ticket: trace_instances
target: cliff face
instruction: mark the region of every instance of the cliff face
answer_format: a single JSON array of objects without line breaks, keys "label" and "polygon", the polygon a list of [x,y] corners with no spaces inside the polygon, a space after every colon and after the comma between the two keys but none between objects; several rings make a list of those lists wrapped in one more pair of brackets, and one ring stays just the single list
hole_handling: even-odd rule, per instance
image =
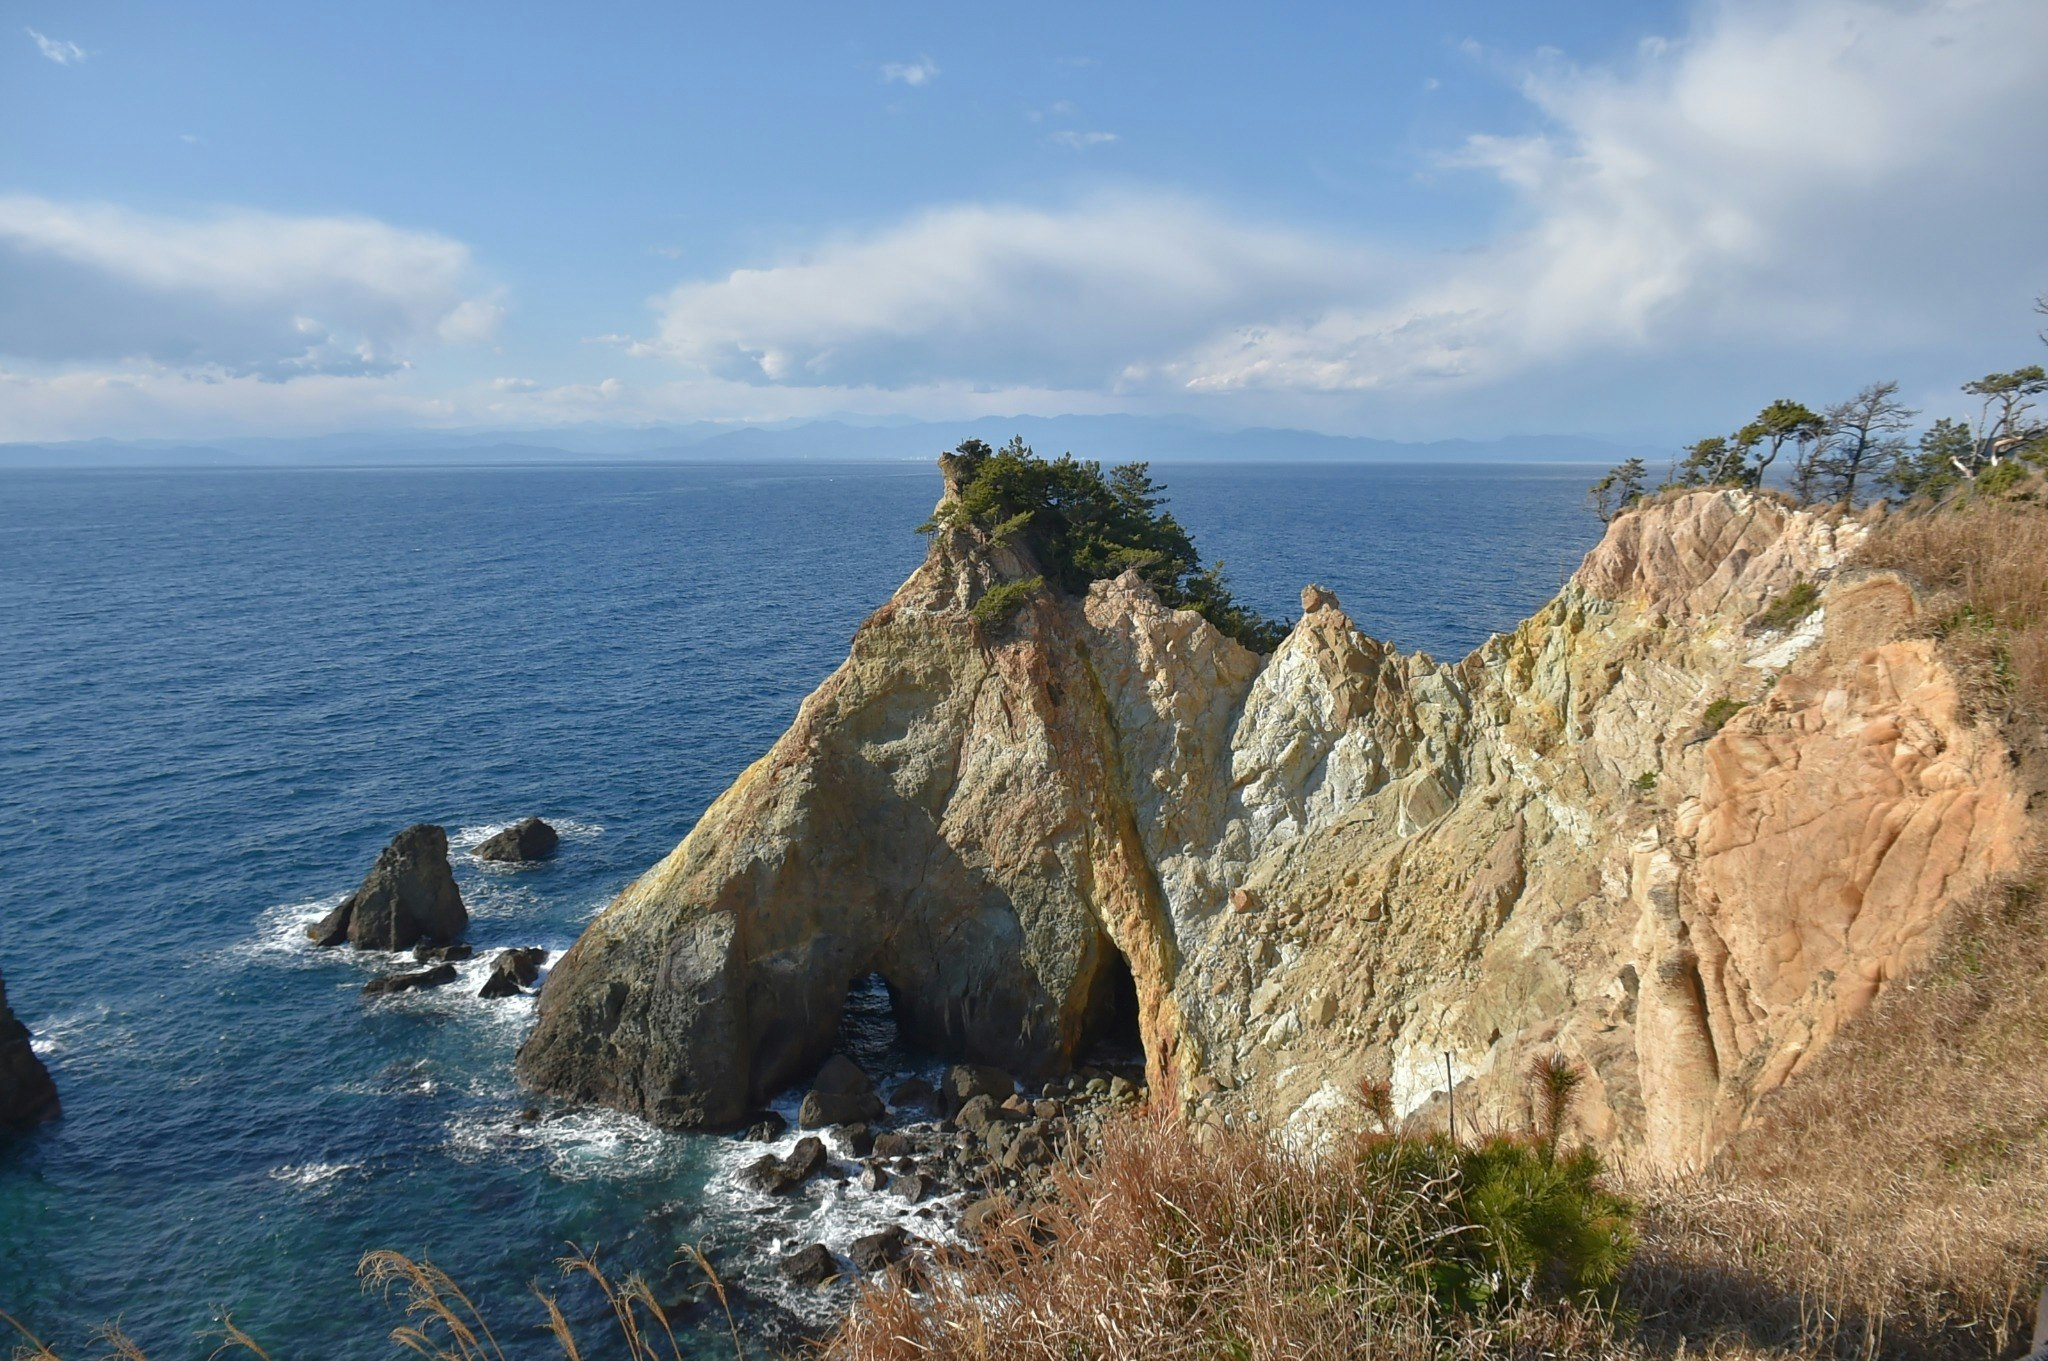
[{"label": "cliff face", "polygon": [[[1560,1051],[1586,1067],[1583,1134],[1674,1168],[1708,1158],[1752,1107],[1922,952],[1949,899],[2017,862],[2025,802],[2002,744],[1962,716],[1955,680],[1912,627],[1918,606],[1899,580],[1839,570],[1860,529],[1739,492],[1698,493],[1620,518],[1553,603],[1455,665],[1397,653],[1357,632],[1328,593],[1311,588],[1286,643],[1262,660],[1124,576],[1065,604],[1042,595],[1000,629],[977,625],[968,608],[990,585],[1038,571],[1026,553],[957,529],[938,536],[927,561],[859,631],[848,660],[670,856],[619,897],[554,971],[520,1066],[529,1082],[676,1124],[729,1124],[824,1057],[850,982],[874,972],[890,981],[906,1031],[938,1050],[1038,1074],[1060,1068],[1102,1025],[1127,962],[1153,1086],[1200,1118],[1256,1118],[1306,1137],[1321,1125],[1366,1122],[1362,1083],[1386,1080],[1403,1118],[1441,1118],[1448,1060],[1460,1114],[1520,1126],[1532,1061]],[[1820,608],[1788,629],[1762,629],[1758,610],[1803,580],[1820,587]],[[1716,730],[1702,720],[1720,699],[1745,703]]]}]

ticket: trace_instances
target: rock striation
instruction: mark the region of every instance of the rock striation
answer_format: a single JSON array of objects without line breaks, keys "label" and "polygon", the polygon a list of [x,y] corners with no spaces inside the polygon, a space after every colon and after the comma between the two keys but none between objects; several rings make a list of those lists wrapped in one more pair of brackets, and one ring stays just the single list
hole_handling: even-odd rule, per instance
[{"label": "rock striation", "polygon": [[326,917],[308,929],[309,938],[325,948],[346,942],[357,949],[408,950],[423,942],[430,946],[451,945],[467,928],[468,916],[450,866],[445,829],[433,824],[416,824],[400,832],[380,855],[361,885]]},{"label": "rock striation", "polygon": [[4,979],[0,979],[0,1129],[27,1129],[60,1116],[59,1094],[44,1064],[33,1050],[30,1032],[13,1014],[7,1002]]},{"label": "rock striation", "polygon": [[[1928,952],[1947,903],[2019,862],[2027,797],[1996,731],[1972,721],[1903,580],[1843,567],[1863,528],[1748,492],[1689,493],[1621,516],[1553,602],[1454,664],[1397,651],[1361,633],[1326,589],[1304,591],[1302,618],[1270,657],[1255,656],[1127,574],[1068,601],[1041,590],[1000,627],[975,620],[970,607],[993,586],[1042,574],[1027,547],[956,528],[937,534],[926,561],[858,631],[846,663],[804,703],[792,728],[719,799],[677,849],[619,896],[554,968],[518,1066],[533,1085],[675,1125],[731,1126],[820,1063],[854,981],[880,973],[908,1037],[941,1052],[1036,1079],[1066,1070],[1133,992],[1149,1087],[1199,1119],[1259,1120],[1298,1136],[1375,1119],[1367,1091],[1389,1090],[1397,1120],[1440,1120],[1448,1065],[1459,1110],[1505,1126],[1525,1122],[1530,1064],[1560,1052],[1586,1070],[1579,1133],[1669,1168],[1698,1165],[1849,1018]],[[1820,607],[1787,631],[1762,628],[1761,610],[1800,581],[1820,588]],[[952,1110],[985,1094],[946,1092]]]}]

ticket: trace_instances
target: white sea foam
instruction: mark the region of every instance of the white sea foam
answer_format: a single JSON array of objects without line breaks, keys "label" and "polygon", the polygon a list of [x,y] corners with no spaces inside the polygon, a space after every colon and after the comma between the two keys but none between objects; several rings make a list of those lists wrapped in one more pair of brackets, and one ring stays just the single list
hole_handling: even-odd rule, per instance
[{"label": "white sea foam", "polygon": [[278,905],[266,909],[258,915],[252,935],[215,953],[217,958],[295,967],[310,966],[335,954],[314,945],[307,934],[307,929],[330,913],[348,895],[339,893],[317,900]]},{"label": "white sea foam", "polygon": [[520,1121],[504,1110],[455,1117],[447,1126],[447,1145],[455,1156],[468,1162],[500,1157],[523,1159],[539,1155],[554,1175],[566,1182],[652,1175],[679,1168],[687,1150],[686,1136],[671,1135],[623,1113],[594,1108],[564,1113],[538,1121]]},{"label": "white sea foam", "polygon": [[296,1187],[309,1189],[322,1186],[350,1172],[360,1170],[361,1163],[305,1163],[280,1166],[271,1170],[269,1174],[270,1179]]},{"label": "white sea foam", "polygon": [[[460,825],[449,832],[450,849],[468,854],[484,841],[514,825],[516,820]],[[563,841],[588,844],[600,837],[606,829],[600,824],[575,819],[550,817],[545,819]]]}]

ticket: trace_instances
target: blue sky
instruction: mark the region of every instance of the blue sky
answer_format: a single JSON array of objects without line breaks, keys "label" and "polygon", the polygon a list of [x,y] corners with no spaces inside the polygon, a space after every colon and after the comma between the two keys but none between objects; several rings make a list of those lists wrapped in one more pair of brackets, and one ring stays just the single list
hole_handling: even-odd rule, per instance
[{"label": "blue sky", "polygon": [[0,439],[317,432],[357,428],[1124,411],[1412,438],[1564,431],[1664,440],[1723,426],[1779,394],[1827,401],[1872,378],[1895,377],[1932,407],[1967,376],[2040,358],[2029,300],[2048,286],[2047,7],[2036,0],[1809,0],[1540,4],[966,7],[397,5],[0,3]]}]

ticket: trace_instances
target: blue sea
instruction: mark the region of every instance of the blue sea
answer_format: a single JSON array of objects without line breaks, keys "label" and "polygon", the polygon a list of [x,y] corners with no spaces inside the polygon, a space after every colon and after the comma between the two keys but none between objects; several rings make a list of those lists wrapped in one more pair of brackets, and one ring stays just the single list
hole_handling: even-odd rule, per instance
[{"label": "blue sea", "polygon": [[[309,948],[302,927],[353,888],[393,832],[418,820],[448,827],[476,945],[566,947],[609,898],[670,848],[842,658],[850,634],[917,563],[939,475],[920,462],[863,465],[0,472],[0,976],[63,1093],[64,1120],[0,1144],[0,1305],[71,1358],[97,1323],[118,1319],[156,1361],[207,1357],[222,1309],[281,1360],[392,1357],[396,1309],[358,1287],[357,1258],[386,1246],[433,1260],[479,1299],[511,1355],[549,1355],[526,1283],[556,1281],[555,1259],[576,1244],[678,1300],[701,1278],[677,1253],[695,1244],[737,1285],[748,1355],[769,1355],[834,1306],[777,1286],[765,1255],[819,1238],[837,1242],[884,1211],[835,1182],[778,1205],[734,1188],[730,1172],[761,1149],[719,1137],[662,1134],[607,1112],[557,1112],[530,1122],[509,1065],[531,1017],[531,999],[479,1000],[482,959],[453,988],[369,1002],[359,987],[390,963]],[[1305,581],[1330,586],[1367,632],[1450,659],[1514,624],[1553,593],[1598,534],[1582,493],[1594,470],[1577,466],[1160,466],[1174,512],[1252,604],[1291,620]],[[563,831],[560,853],[538,869],[490,868],[465,853],[491,830],[536,813]],[[872,1066],[908,1070],[937,1059],[894,1050],[886,1010],[865,999],[847,1037]],[[683,1309],[685,1350],[731,1356],[725,1315],[703,1299]],[[569,1289],[565,1305],[593,1323],[593,1296]]]}]

